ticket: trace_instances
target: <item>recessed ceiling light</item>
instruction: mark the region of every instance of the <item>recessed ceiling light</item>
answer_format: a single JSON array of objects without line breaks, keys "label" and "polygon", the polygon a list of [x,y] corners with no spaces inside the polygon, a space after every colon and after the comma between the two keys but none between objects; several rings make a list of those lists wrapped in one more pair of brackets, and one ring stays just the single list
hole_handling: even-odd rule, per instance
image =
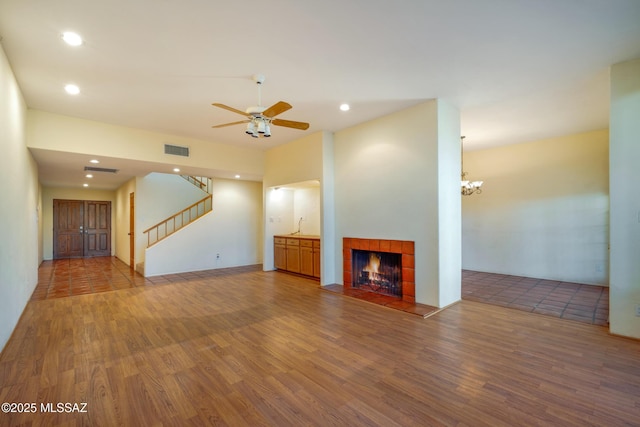
[{"label": "recessed ceiling light", "polygon": [[78,86],[74,84],[68,84],[65,86],[65,90],[68,94],[72,95],[76,95],[80,93],[80,90]]},{"label": "recessed ceiling light", "polygon": [[85,184],[84,182],[83,187],[87,187],[90,185],[86,183]]},{"label": "recessed ceiling light", "polygon": [[173,169],[174,172],[180,172],[180,169],[176,167],[176,168]]},{"label": "recessed ceiling light", "polygon": [[237,179],[241,178],[240,177],[240,175],[236,174],[235,177]]},{"label": "recessed ceiling light", "polygon": [[92,174],[88,174],[87,173],[86,178],[93,178],[93,175]]},{"label": "recessed ceiling light", "polygon": [[341,107],[339,107],[341,111],[346,111],[350,110],[350,108],[349,104],[344,103],[339,106]]},{"label": "recessed ceiling light", "polygon": [[74,32],[65,32],[62,34],[62,38],[68,45],[73,46],[78,46],[82,45],[83,41],[81,36]]},{"label": "recessed ceiling light", "polygon": [[98,164],[99,162],[99,160],[93,159],[89,161],[91,162],[89,163]]}]

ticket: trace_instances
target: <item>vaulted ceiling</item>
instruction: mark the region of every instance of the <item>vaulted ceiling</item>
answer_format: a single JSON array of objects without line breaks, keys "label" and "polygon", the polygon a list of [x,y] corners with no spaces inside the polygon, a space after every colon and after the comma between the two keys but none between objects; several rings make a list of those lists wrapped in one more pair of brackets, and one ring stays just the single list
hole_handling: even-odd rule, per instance
[{"label": "vaulted ceiling", "polygon": [[[204,140],[265,149],[319,130],[336,131],[438,97],[460,109],[466,148],[471,149],[527,141],[608,127],[608,66],[640,57],[640,0],[418,0],[408,1],[356,0],[291,1],[283,0],[234,2],[217,0],[112,0],[99,2],[82,0],[0,0],[0,38],[29,108]],[[254,139],[245,134],[242,124],[213,130],[211,125],[240,120],[242,116],[211,106],[214,101],[242,110],[258,103],[258,91],[250,76],[259,73],[267,77],[262,89],[262,104],[268,106],[282,99],[294,106],[279,118],[311,123],[309,131],[274,127],[271,138]],[[61,32],[71,30],[85,38],[82,47],[70,47],[61,41]],[[71,81],[82,89],[78,96],[68,96],[62,88]],[[346,102],[352,107],[348,112],[339,111],[339,105]]]}]

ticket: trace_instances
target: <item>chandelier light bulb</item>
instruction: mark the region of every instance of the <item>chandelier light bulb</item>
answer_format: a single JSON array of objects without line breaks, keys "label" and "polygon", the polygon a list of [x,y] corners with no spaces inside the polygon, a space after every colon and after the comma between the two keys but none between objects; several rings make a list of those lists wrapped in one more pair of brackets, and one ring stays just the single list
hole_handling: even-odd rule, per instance
[{"label": "chandelier light bulb", "polygon": [[463,159],[463,144],[465,136],[461,136],[461,194],[464,196],[475,194],[481,194],[482,192],[481,186],[483,185],[483,181],[471,181],[465,178],[468,173],[464,172]]}]

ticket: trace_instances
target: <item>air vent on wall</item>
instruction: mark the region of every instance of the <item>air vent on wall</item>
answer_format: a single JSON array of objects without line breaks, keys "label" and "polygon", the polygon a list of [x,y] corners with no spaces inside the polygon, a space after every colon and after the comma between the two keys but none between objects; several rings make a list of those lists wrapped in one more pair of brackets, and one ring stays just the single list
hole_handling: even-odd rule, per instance
[{"label": "air vent on wall", "polygon": [[185,157],[189,157],[189,147],[178,146],[174,145],[166,144],[164,146],[164,153],[167,154],[181,156]]},{"label": "air vent on wall", "polygon": [[97,167],[85,166],[84,169],[86,171],[99,172],[114,173],[114,174],[118,172],[118,169],[104,168]]}]

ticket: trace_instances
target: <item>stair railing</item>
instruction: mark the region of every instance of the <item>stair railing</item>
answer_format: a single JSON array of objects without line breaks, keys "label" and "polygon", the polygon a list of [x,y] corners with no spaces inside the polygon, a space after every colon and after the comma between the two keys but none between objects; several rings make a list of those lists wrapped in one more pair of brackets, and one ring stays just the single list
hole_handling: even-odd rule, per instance
[{"label": "stair railing", "polygon": [[212,194],[212,179],[208,177],[193,176],[187,175],[181,175],[181,177],[197,187],[208,194]]},{"label": "stair railing", "polygon": [[147,229],[142,233],[147,234],[147,248],[162,240],[192,222],[201,217],[212,210],[212,195],[209,195],[204,198],[179,212]]}]

